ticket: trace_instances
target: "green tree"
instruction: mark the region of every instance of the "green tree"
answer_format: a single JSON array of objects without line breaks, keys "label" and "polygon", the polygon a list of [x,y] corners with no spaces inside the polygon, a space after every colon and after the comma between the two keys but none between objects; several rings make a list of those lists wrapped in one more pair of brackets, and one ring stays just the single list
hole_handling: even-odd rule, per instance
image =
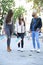
[{"label": "green tree", "polygon": [[42,6],[43,8],[43,0],[27,0],[25,1],[29,2],[33,1],[33,8],[36,8],[38,11],[39,14],[41,10],[40,10]]},{"label": "green tree", "polygon": [[16,23],[16,19],[24,13],[27,11],[21,6],[22,7],[15,8],[14,11],[14,20]]},{"label": "green tree", "polygon": [[39,11],[38,12],[40,16],[41,7],[43,7],[43,0],[34,0],[34,4],[33,8],[35,8]]},{"label": "green tree", "polygon": [[38,5],[43,6],[43,0],[27,0],[25,1],[29,2],[33,1],[35,5]]},{"label": "green tree", "polygon": [[15,6],[15,4],[14,0],[1,0],[0,2],[1,6],[0,8],[2,11],[2,13],[1,16],[2,14],[1,21],[2,22],[3,17],[5,13],[7,13],[9,9]]}]

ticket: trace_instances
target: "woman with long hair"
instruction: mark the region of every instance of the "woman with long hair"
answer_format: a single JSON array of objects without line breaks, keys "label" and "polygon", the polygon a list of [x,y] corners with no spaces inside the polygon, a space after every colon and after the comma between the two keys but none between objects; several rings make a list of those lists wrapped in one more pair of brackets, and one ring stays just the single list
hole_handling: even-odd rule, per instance
[{"label": "woman with long hair", "polygon": [[[25,32],[25,22],[23,16],[20,16],[18,19],[18,20],[15,25],[15,30],[17,34],[18,37],[21,37],[22,41],[21,39],[21,43],[18,43],[18,52],[19,50],[22,51],[23,51],[24,43],[23,41]],[[21,49],[20,48],[21,45]]]},{"label": "woman with long hair", "polygon": [[10,9],[8,12],[8,13],[4,19],[4,29],[5,33],[7,36],[7,51],[10,52],[11,51],[10,46],[11,36],[13,32],[13,11]]}]

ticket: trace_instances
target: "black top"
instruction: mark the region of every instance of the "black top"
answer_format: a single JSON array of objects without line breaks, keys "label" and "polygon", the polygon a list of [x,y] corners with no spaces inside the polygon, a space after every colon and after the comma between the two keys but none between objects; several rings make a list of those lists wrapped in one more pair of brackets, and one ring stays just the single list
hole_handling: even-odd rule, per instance
[{"label": "black top", "polygon": [[[38,30],[37,29],[37,28],[41,29],[42,25],[42,21],[41,18],[36,18],[36,23],[34,27],[34,31]],[[30,25],[30,30],[33,31],[32,26],[33,28],[34,19],[33,17]]]}]

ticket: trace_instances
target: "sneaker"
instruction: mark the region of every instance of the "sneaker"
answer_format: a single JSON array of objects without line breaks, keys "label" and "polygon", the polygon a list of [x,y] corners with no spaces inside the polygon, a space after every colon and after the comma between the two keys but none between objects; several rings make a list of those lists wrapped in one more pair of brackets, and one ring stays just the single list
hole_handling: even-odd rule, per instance
[{"label": "sneaker", "polygon": [[37,53],[40,53],[40,49],[39,50],[38,48]]},{"label": "sneaker", "polygon": [[19,51],[20,51],[20,48],[16,49]]},{"label": "sneaker", "polygon": [[33,52],[37,50],[36,49],[32,49],[29,51]]},{"label": "sneaker", "polygon": [[22,47],[20,51],[23,52],[24,51]]}]

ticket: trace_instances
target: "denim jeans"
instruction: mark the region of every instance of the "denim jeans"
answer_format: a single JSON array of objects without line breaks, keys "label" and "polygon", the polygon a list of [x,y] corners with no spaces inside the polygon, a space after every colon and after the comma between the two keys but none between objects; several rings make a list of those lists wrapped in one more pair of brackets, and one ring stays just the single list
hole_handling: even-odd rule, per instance
[{"label": "denim jeans", "polygon": [[6,24],[5,30],[7,37],[7,45],[9,48],[11,39],[12,32],[13,28],[12,30],[12,25],[10,25]]},{"label": "denim jeans", "polygon": [[39,32],[37,31],[32,31],[32,38],[34,50],[36,47],[36,45],[35,40],[37,42],[37,46],[39,50],[40,48],[39,37]]}]

